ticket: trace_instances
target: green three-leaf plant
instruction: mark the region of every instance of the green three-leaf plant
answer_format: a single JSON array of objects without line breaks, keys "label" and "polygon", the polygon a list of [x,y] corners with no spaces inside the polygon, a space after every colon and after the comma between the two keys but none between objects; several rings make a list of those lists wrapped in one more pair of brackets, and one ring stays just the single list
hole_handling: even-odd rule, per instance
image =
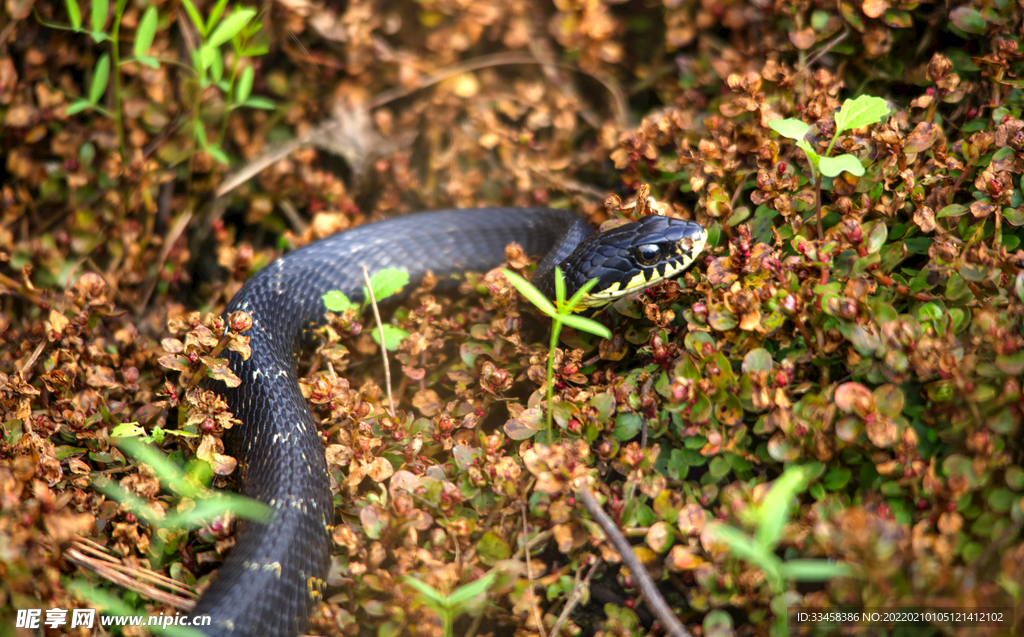
[{"label": "green three-leaf plant", "polygon": [[501,270],[517,290],[540,310],[553,320],[548,360],[546,381],[547,391],[547,427],[549,444],[553,443],[552,430],[553,406],[553,377],[555,353],[561,330],[563,325],[604,338],[611,338],[612,334],[608,328],[594,320],[572,314],[582,299],[598,282],[596,278],[586,282],[569,300],[564,299],[566,291],[564,277],[560,269],[555,267],[555,282],[556,300],[555,305],[531,283],[519,275],[507,269]]},{"label": "green three-leaf plant", "polygon": [[782,538],[784,528],[789,519],[790,504],[796,496],[805,490],[812,475],[811,470],[805,467],[794,467],[787,470],[775,480],[761,504],[751,509],[750,520],[756,527],[753,538],[736,528],[716,522],[708,523],[708,531],[714,539],[726,545],[730,554],[755,566],[763,572],[774,596],[771,606],[776,615],[777,622],[772,633],[777,637],[788,634],[788,613],[787,608],[790,604],[789,582],[822,582],[833,578],[851,576],[847,565],[822,559],[795,559],[783,561],[777,554],[777,547]]},{"label": "green three-leaf plant", "polygon": [[[373,297],[379,302],[397,293],[408,284],[410,277],[408,272],[395,268],[386,268],[377,272],[370,277],[370,282],[373,292]],[[330,291],[322,296],[326,309],[336,313],[342,313],[351,308],[357,309],[357,317],[368,306],[370,297],[364,285],[362,292],[363,300],[362,304],[358,304],[350,300],[346,295],[339,291]],[[396,351],[404,339],[410,336],[408,332],[390,324],[382,324],[384,335],[384,347],[389,351]],[[370,333],[375,342],[380,346],[380,339],[379,332],[375,330]]]},{"label": "green three-leaf plant", "polygon": [[846,100],[835,118],[836,130],[823,157],[819,156],[805,137],[810,128],[806,123],[797,119],[776,120],[769,123],[770,127],[782,136],[795,140],[797,146],[805,152],[815,175],[820,172],[823,176],[834,177],[845,171],[857,176],[863,176],[865,168],[855,156],[848,154],[831,157],[831,151],[836,140],[841,133],[879,122],[889,114],[889,109],[884,99],[870,96],[861,96],[852,100]]}]

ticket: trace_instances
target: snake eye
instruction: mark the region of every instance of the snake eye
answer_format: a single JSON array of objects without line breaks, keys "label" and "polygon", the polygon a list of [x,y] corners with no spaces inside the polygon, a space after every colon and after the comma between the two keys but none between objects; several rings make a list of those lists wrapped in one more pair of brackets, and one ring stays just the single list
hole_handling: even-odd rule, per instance
[{"label": "snake eye", "polygon": [[656,244],[643,244],[636,248],[636,255],[638,260],[642,265],[649,266],[656,264],[661,258],[662,252],[660,247]]}]

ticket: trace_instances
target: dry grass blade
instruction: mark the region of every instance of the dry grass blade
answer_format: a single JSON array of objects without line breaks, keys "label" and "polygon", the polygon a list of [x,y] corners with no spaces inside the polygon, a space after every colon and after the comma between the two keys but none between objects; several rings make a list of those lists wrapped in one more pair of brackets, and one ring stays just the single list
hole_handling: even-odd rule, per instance
[{"label": "dry grass blade", "polygon": [[367,292],[376,320],[382,355],[384,365],[386,388],[389,404],[389,414],[393,419],[396,413],[392,390],[390,369],[384,330],[380,314],[371,283],[367,268],[363,266],[363,274]]},{"label": "dry grass blade", "polygon": [[[137,593],[156,602],[163,603],[187,612],[192,609],[198,596],[194,591],[178,582],[147,569],[126,566],[111,556],[81,541],[77,541],[64,553],[68,560],[80,566],[90,569],[105,579]],[[167,592],[164,588],[175,592]]]}]

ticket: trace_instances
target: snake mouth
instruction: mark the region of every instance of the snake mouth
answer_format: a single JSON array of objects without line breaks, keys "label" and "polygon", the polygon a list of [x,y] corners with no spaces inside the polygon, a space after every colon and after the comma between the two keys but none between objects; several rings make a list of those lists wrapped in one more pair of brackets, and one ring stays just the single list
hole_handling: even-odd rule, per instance
[{"label": "snake mouth", "polygon": [[589,266],[573,273],[580,285],[593,278],[598,278],[598,284],[580,300],[578,307],[580,311],[590,310],[608,305],[618,299],[679,275],[693,264],[706,245],[707,233],[703,227],[693,222],[653,215],[593,237],[579,246],[572,258]]}]

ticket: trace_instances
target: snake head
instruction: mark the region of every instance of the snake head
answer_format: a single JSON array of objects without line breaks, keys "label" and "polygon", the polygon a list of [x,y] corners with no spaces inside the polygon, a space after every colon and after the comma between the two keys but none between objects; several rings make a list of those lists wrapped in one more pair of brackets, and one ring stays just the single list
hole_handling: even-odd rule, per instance
[{"label": "snake head", "polygon": [[590,280],[596,278],[599,282],[579,303],[580,310],[602,307],[622,297],[678,275],[690,266],[705,246],[708,232],[698,223],[650,214],[633,223],[625,224],[595,235],[582,242],[562,264],[568,297]]}]

